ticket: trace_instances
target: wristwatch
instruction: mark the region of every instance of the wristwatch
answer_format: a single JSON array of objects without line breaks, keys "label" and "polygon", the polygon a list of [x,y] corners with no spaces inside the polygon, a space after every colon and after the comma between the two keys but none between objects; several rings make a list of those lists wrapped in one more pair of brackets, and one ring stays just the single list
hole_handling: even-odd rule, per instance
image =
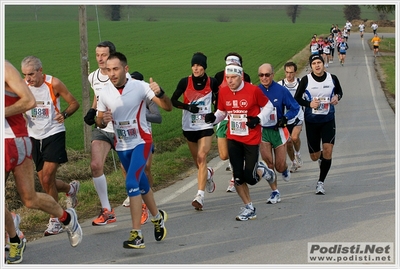
[{"label": "wristwatch", "polygon": [[62,111],[62,114],[65,120],[68,116],[68,114],[65,110],[63,113]]}]

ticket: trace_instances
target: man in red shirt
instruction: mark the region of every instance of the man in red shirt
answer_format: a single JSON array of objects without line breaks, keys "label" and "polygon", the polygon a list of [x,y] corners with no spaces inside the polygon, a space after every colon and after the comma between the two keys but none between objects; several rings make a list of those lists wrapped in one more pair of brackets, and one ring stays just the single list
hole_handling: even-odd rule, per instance
[{"label": "man in red shirt", "polygon": [[225,69],[225,78],[228,86],[222,87],[219,91],[216,113],[206,113],[205,122],[216,124],[222,121],[228,114],[227,134],[229,159],[232,167],[236,190],[243,202],[245,206],[241,208],[240,214],[236,216],[236,220],[241,221],[251,220],[256,218],[256,210],[252,203],[248,185],[255,185],[262,178],[272,183],[275,179],[274,172],[263,162],[259,160],[259,146],[261,142],[261,124],[269,119],[269,116],[273,110],[273,105],[258,87],[247,82],[243,81],[243,71],[242,67],[234,65],[228,65]]}]

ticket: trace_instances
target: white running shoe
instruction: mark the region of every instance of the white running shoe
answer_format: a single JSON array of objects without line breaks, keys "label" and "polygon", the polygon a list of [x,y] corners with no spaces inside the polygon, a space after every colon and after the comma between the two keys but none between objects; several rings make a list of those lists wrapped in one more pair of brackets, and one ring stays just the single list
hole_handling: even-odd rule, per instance
[{"label": "white running shoe", "polygon": [[75,247],[82,242],[83,233],[80,225],[78,222],[78,218],[76,213],[74,209],[73,208],[69,208],[65,211],[70,214],[71,219],[69,224],[65,226],[65,228],[67,232],[71,246]]},{"label": "white running shoe", "polygon": [[262,172],[262,178],[266,180],[270,184],[274,182],[276,178],[275,173],[274,171],[267,166],[264,162],[265,161],[259,161],[258,164],[258,168],[256,169],[260,169]]},{"label": "white running shoe", "polygon": [[285,182],[289,182],[290,180],[290,172],[287,168],[282,174],[282,178]]},{"label": "white running shoe", "polygon": [[234,182],[234,178],[233,177],[230,181],[229,185],[226,191],[227,192],[236,192],[236,190]]},{"label": "white running shoe", "polygon": [[299,169],[303,164],[303,161],[302,161],[300,153],[299,154],[295,154],[295,159],[297,163]]},{"label": "white running shoe", "polygon": [[270,196],[271,197],[267,200],[267,204],[275,204],[279,202],[281,202],[280,193],[277,191],[273,191]]},{"label": "white running shoe", "polygon": [[324,195],[325,194],[324,183],[320,181],[318,181],[316,187],[316,194],[320,195]]},{"label": "white running shoe", "polygon": [[292,163],[291,167],[290,168],[290,172],[293,173],[296,171],[297,171],[297,170],[299,167],[297,163],[296,158]]},{"label": "white running shoe", "polygon": [[130,202],[129,195],[124,201],[122,205],[125,207],[130,207]]},{"label": "white running shoe", "polygon": [[76,208],[76,207],[78,203],[77,194],[79,190],[80,185],[79,181],[75,180],[71,182],[70,182],[69,186],[70,185],[72,189],[73,187],[73,193],[71,194],[66,193],[67,199],[67,203],[66,207],[69,208]]},{"label": "white running shoe", "polygon": [[210,171],[210,177],[207,178],[206,189],[208,193],[213,193],[216,187],[215,182],[213,180],[214,171],[213,168],[209,167],[207,167],[209,173]]},{"label": "white running shoe", "polygon": [[203,210],[204,202],[204,196],[203,198],[200,194],[196,194],[196,195],[192,202],[192,206],[196,209],[195,210],[201,211]]},{"label": "white running shoe", "polygon": [[62,226],[58,219],[59,218],[50,218],[49,221],[48,225],[47,223],[47,228],[44,233],[44,236],[56,235],[62,232],[63,230]]}]

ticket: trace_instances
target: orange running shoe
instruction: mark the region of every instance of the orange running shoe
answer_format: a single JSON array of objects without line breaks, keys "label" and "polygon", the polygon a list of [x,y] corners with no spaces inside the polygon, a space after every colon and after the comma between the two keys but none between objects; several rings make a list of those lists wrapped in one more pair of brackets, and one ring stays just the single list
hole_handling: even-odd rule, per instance
[{"label": "orange running shoe", "polygon": [[117,221],[116,216],[113,208],[110,213],[106,208],[102,208],[99,215],[92,223],[93,226],[100,226],[115,222]]},{"label": "orange running shoe", "polygon": [[146,205],[143,201],[142,204],[142,210],[141,221],[141,225],[145,224],[146,223],[147,223],[149,216],[148,210]]}]

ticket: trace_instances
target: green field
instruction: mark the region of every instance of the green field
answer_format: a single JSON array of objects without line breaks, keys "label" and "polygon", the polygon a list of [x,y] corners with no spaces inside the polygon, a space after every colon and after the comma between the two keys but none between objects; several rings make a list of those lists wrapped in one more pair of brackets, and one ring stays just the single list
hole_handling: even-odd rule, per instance
[{"label": "green field", "polygon": [[[258,83],[257,72],[258,66],[265,62],[273,64],[276,70],[308,44],[313,34],[327,34],[332,23],[342,26],[345,22],[342,5],[332,6],[303,6],[296,24],[292,24],[283,6],[251,6],[123,6],[121,21],[113,22],[106,20],[101,8],[93,6],[87,6],[87,26],[90,72],[97,68],[94,52],[96,44],[101,40],[111,40],[116,46],[118,51],[123,52],[128,58],[130,71],[138,70],[144,74],[146,80],[151,77],[160,84],[170,97],[181,77],[191,75],[190,62],[193,52],[202,51],[208,56],[208,65],[207,74],[212,76],[224,67],[223,57],[229,52],[236,51],[243,55],[245,71],[251,76],[253,83]],[[42,59],[44,72],[60,78],[82,105],[82,84],[80,50],[79,17],[78,6],[7,6],[5,8],[5,58],[19,68],[21,60],[28,55],[34,55]],[[168,141],[181,136],[181,111],[175,108],[171,113],[163,112],[163,124],[153,126],[154,142]],[[67,147],[76,150],[83,150],[83,116],[86,112],[82,107],[66,121],[67,135]],[[378,13],[361,5],[363,18],[378,19]]]}]

